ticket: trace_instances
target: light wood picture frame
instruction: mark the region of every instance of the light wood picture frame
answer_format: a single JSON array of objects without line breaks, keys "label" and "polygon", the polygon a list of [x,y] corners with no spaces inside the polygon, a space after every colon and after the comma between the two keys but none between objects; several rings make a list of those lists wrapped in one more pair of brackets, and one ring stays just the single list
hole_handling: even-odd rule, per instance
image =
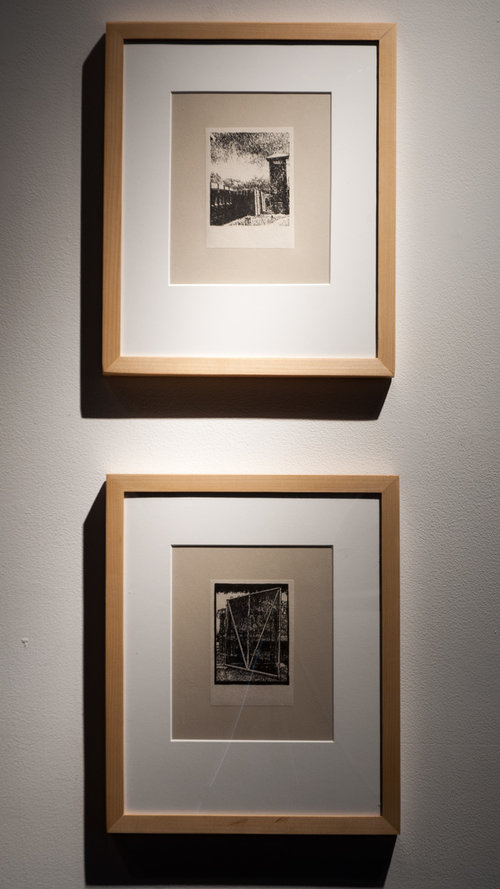
[{"label": "light wood picture frame", "polygon": [[[399,654],[399,480],[397,476],[228,476],[108,475],[106,489],[106,793],[107,831],[115,833],[327,834],[398,834],[400,825]],[[333,556],[333,735],[331,740],[234,741],[232,730],[226,740],[188,739],[172,736],[172,699],[177,693],[172,676],[178,610],[172,609],[172,548],[187,545],[212,547],[216,563],[220,547],[250,546],[259,548],[331,545]],[[194,619],[190,591],[195,582],[188,568],[181,594],[190,621],[209,624],[208,604],[205,617]],[[295,575],[295,620],[299,622],[301,596],[314,608],[313,588]],[[210,648],[208,631],[194,629],[192,649]],[[252,707],[259,717],[274,719],[279,707]],[[208,603],[213,580],[235,578],[212,577],[208,567],[203,582]],[[191,700],[188,686],[177,689],[181,707]],[[213,711],[208,684],[202,693]],[[284,571],[281,562],[275,572],[284,580]],[[189,633],[182,638],[189,649]]]},{"label": "light wood picture frame", "polygon": [[[103,372],[107,374],[170,376],[393,377],[395,365],[395,153],[396,25],[384,23],[149,23],[121,22],[106,25],[103,263]],[[292,249],[206,249],[204,205],[212,193],[203,167],[204,135],[210,126],[254,130],[274,124],[294,129],[295,224]],[[308,205],[308,195],[322,193],[316,160],[306,161],[311,146],[325,143],[307,130],[310,116],[294,100],[311,94],[330,96],[330,145],[324,144],[330,166],[330,223]],[[172,97],[206,93],[209,111],[194,118],[189,109],[180,113],[186,129],[172,120]],[[171,240],[179,217],[181,233],[175,243],[186,246],[185,270],[208,268],[180,284],[172,281],[172,257],[183,253]],[[326,237],[328,277],[313,281],[317,264],[315,248]],[[215,109],[232,93],[236,98],[219,120]],[[279,113],[262,104],[266,96],[273,98],[288,111]],[[263,281],[254,282],[248,270],[262,267]],[[244,106],[250,92],[250,111],[228,110]],[[221,278],[212,279],[214,265],[221,269]],[[191,196],[184,202],[181,178]],[[235,65],[236,53],[244,57],[242,65]],[[177,129],[180,147],[174,148]]]}]

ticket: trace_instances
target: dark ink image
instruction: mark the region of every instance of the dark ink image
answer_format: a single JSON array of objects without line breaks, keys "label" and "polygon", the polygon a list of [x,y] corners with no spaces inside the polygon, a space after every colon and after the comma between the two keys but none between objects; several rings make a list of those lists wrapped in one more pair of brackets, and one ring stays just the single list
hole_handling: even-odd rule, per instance
[{"label": "dark ink image", "polygon": [[209,160],[210,226],[244,225],[249,226],[288,226],[290,222],[290,163],[291,141],[290,130],[276,129],[237,131],[233,129],[210,131]]},{"label": "dark ink image", "polygon": [[276,684],[289,685],[289,583],[230,583],[216,582],[214,586],[215,632],[215,684]]}]

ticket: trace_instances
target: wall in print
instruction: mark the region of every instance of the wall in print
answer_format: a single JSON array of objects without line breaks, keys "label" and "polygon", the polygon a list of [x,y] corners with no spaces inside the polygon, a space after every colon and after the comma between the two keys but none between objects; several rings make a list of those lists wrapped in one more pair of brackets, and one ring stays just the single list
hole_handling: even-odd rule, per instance
[{"label": "wall in print", "polygon": [[289,583],[214,582],[215,635],[215,684],[236,685],[289,684],[289,642],[290,626],[289,603]]},{"label": "wall in print", "polygon": [[209,228],[233,227],[259,228],[259,237],[267,240],[270,247],[276,244],[277,229],[290,228],[293,208],[292,158],[293,142],[291,129],[277,128],[250,128],[246,129],[226,128],[208,130],[207,174],[209,199]]}]

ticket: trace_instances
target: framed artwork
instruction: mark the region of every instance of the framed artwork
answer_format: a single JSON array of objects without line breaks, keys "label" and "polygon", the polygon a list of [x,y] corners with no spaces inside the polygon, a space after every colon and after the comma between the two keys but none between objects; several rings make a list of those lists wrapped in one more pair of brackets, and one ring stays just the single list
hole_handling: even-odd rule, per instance
[{"label": "framed artwork", "polygon": [[399,830],[399,488],[396,476],[177,476],[111,475],[107,477],[106,686],[107,827],[109,832],[308,834],[396,834]]},{"label": "framed artwork", "polygon": [[395,93],[395,24],[132,23],[108,23],[106,35],[103,285],[103,367],[105,374],[274,376],[392,376],[394,372]]}]

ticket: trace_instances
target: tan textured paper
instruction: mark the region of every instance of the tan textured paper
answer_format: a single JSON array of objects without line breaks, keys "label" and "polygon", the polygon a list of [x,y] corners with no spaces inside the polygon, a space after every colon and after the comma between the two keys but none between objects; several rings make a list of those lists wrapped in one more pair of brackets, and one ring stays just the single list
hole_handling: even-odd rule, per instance
[{"label": "tan textured paper", "polygon": [[[333,549],[329,547],[229,547],[173,546],[172,551],[172,734],[173,739],[295,740],[333,740]],[[276,703],[269,703],[268,687],[263,689],[262,702],[257,704],[259,688],[252,688],[252,704],[245,703],[243,698],[237,704],[223,705],[213,703],[214,679],[212,647],[213,635],[213,581],[233,580],[260,582],[263,578],[280,583],[288,579],[293,586],[293,605],[290,630],[294,640],[290,650],[294,662],[291,666],[292,692],[287,698],[277,686]]]},{"label": "tan textured paper", "polygon": [[[171,229],[170,242],[170,283],[175,284],[287,284],[328,283],[330,279],[330,231],[331,97],[329,93],[280,94],[252,93],[173,93],[172,99]],[[206,132],[218,128],[290,128],[293,132],[293,248],[233,247],[207,247],[207,203],[209,199],[206,157]]]}]

